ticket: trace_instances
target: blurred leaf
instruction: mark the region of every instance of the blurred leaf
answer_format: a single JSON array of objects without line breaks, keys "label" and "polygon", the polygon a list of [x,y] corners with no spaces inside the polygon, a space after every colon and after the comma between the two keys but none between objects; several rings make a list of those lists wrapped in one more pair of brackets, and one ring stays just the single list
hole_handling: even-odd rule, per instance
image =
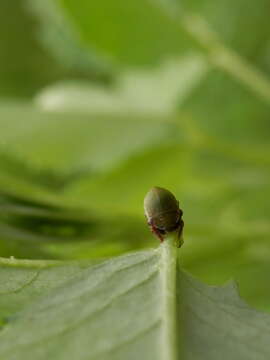
[{"label": "blurred leaf", "polygon": [[[270,323],[269,315],[257,312],[246,305],[239,297],[233,283],[220,287],[212,287],[205,285],[177,268],[175,290],[169,287],[169,283],[173,280],[169,262],[163,257],[165,248],[157,250],[134,253],[82,270],[76,264],[70,267],[66,265],[49,267],[45,264],[17,262],[15,266],[7,262],[1,265],[1,316],[8,315],[2,321],[2,329],[0,335],[0,355],[6,359],[44,359],[52,356],[61,359],[78,359],[103,357],[101,359],[137,359],[139,353],[143,359],[163,359],[172,355],[180,359],[227,359],[228,355],[232,359],[269,359],[268,335]],[[110,327],[114,323],[114,332]],[[164,273],[168,275],[165,281]],[[173,339],[179,340],[174,343]]]},{"label": "blurred leaf", "polygon": [[[255,17],[242,11],[239,5],[230,3],[192,2],[185,5],[185,12],[170,12],[169,3],[144,3],[128,4],[118,1],[112,10],[110,1],[98,3],[75,2],[68,0],[59,15],[66,27],[71,20],[71,34],[77,35],[70,40],[89,48],[90,54],[93,48],[106,60],[127,65],[139,65],[156,62],[161,63],[159,67],[148,70],[126,70],[119,72],[119,81],[106,89],[77,81],[63,82],[43,90],[36,98],[35,107],[30,104],[19,105],[14,103],[2,105],[0,110],[1,144],[1,170],[0,175],[1,195],[5,200],[1,209],[1,253],[7,255],[54,258],[90,258],[110,256],[154,243],[145,225],[142,210],[142,200],[147,190],[154,185],[161,185],[174,191],[184,210],[186,244],[182,253],[184,267],[208,282],[221,282],[233,275],[241,282],[240,290],[253,304],[269,309],[268,264],[270,248],[269,205],[266,199],[269,195],[269,112],[270,86],[267,77],[268,38],[266,32],[267,14],[265,0],[260,0]],[[86,219],[86,229],[84,235],[72,232],[82,225],[77,219]],[[58,53],[60,59],[69,47],[70,38],[66,37],[64,53]],[[185,37],[188,32],[196,41],[196,52],[192,42]],[[247,35],[236,34],[238,24]],[[71,47],[72,56],[66,58],[69,65],[76,51]],[[78,60],[80,67],[83,54],[78,52]],[[261,46],[257,55],[256,36]],[[249,37],[249,23],[254,25]],[[182,57],[172,58],[182,50]],[[262,29],[255,26],[261,19]],[[55,209],[60,212],[55,220]],[[232,21],[232,34],[228,25]]]},{"label": "blurred leaf", "polygon": [[35,32],[36,24],[35,19],[27,14],[24,7],[24,1],[18,0],[10,2],[9,0],[2,0],[0,6],[0,43],[1,47],[0,56],[0,95],[6,97],[25,97],[30,96],[41,87],[60,78],[61,71],[61,67],[56,64],[51,57],[40,46],[35,37]]},{"label": "blurred leaf", "polygon": [[169,114],[174,113],[178,103],[185,101],[189,94],[200,82],[202,78],[206,75],[208,67],[204,58],[196,53],[193,53],[181,58],[165,62],[151,70],[138,71],[126,71],[119,75],[117,84],[112,88],[91,85],[86,83],[70,83],[57,84],[44,90],[38,94],[36,101],[39,106],[46,110],[73,111],[112,114],[154,114],[160,117]]},{"label": "blurred leaf", "polygon": [[[77,178],[92,177],[98,178],[101,173],[115,166],[129,156],[151,146],[162,138],[170,136],[173,128],[170,123],[166,124],[162,122],[153,128],[151,120],[146,122],[144,118],[133,121],[134,116],[121,115],[121,117],[108,115],[67,114],[47,113],[26,104],[22,105],[12,103],[1,106],[0,111],[2,115],[0,120],[2,145],[0,183],[0,249],[2,256],[11,256],[33,258],[88,258],[107,257],[147,245],[144,236],[138,242],[137,237],[140,233],[147,234],[147,229],[141,225],[142,221],[128,215],[120,219],[112,213],[101,215],[95,211],[96,206],[89,197],[84,208],[91,210],[86,212],[77,200],[73,202],[65,196],[66,191]],[[134,234],[128,237],[131,230]]]},{"label": "blurred leaf", "polygon": [[[18,98],[28,98],[32,96],[41,88],[51,83],[69,78],[87,78],[93,80],[104,82],[110,81],[111,77],[111,71],[104,68],[100,62],[86,61],[87,55],[78,57],[80,51],[74,49],[73,62],[71,58],[68,64],[63,61],[63,57],[67,57],[66,51],[60,62],[52,55],[39,40],[38,35],[41,19],[33,12],[28,11],[27,1],[22,0],[18,0],[10,2],[9,0],[2,0],[0,6],[0,96],[7,98],[17,97]],[[47,23],[47,30],[52,32],[54,28]],[[60,36],[59,31],[55,31],[53,36]],[[70,42],[64,49],[70,48]],[[49,11],[49,2],[46,9]],[[77,62],[73,64],[75,57]],[[63,48],[63,45],[57,49]]]},{"label": "blurred leaf", "polygon": [[112,69],[99,58],[96,57],[93,50],[90,51],[81,41],[75,29],[64,15],[55,1],[51,0],[44,1],[40,0],[27,0],[27,7],[37,20],[37,36],[44,48],[48,50],[59,65],[71,73],[75,78],[77,77],[106,83],[112,80]]},{"label": "blurred leaf", "polygon": [[[267,0],[260,0],[256,7],[251,0],[240,4],[230,1],[225,4],[217,3],[212,0],[180,3],[174,0],[158,1],[141,0],[133,4],[128,4],[121,0],[116,1],[91,2],[68,0],[57,0],[63,10],[59,12],[66,18],[71,27],[75,27],[83,42],[104,56],[124,65],[139,65],[156,62],[175,55],[184,54],[192,49],[203,51],[207,56],[210,63],[226,71],[232,76],[245,84],[258,95],[264,97],[269,104],[270,98],[270,87],[269,80],[265,79],[263,72],[269,73],[268,16],[269,5]],[[243,7],[251,8],[243,14]],[[249,34],[251,28],[253,34]]]},{"label": "blurred leaf", "polygon": [[56,2],[62,6],[62,13],[77,30],[83,42],[90,47],[94,49],[108,61],[122,65],[142,65],[160,62],[165,57],[181,53],[190,48],[192,41],[190,36],[183,32],[179,33],[178,25],[176,24],[167,17],[163,10],[156,6],[154,2],[142,0],[128,3],[122,0],[99,2],[94,1],[90,2],[85,1],[59,0]]},{"label": "blurred leaf", "polygon": [[[30,106],[1,106],[1,123],[4,154],[10,157],[0,177],[2,189],[10,195],[41,202],[42,207],[49,204],[63,208],[62,213],[66,216],[65,207],[83,217],[86,208],[91,212],[88,216],[89,226],[84,237],[61,236],[62,224],[54,223],[45,217],[33,221],[33,215],[10,215],[11,219],[2,229],[2,252],[7,255],[53,258],[94,258],[115,255],[154,243],[145,225],[142,208],[143,196],[152,185],[160,185],[171,189],[177,196],[184,211],[186,244],[183,250],[183,265],[190,271],[206,281],[221,282],[233,276],[241,283],[240,291],[249,301],[263,308],[268,308],[270,294],[267,285],[269,268],[268,263],[270,229],[268,223],[270,210],[265,199],[269,191],[269,136],[268,105],[229,76],[217,70],[205,73],[204,62],[196,61],[203,58],[189,57],[171,72],[165,67],[149,76],[141,74],[139,93],[145,93],[140,102],[134,101],[133,111],[125,114],[127,104],[123,101],[113,115],[95,107],[96,115],[87,103],[89,87],[77,89],[72,94],[81,97],[84,112],[74,111],[69,113],[64,109],[76,106],[65,88],[52,90],[53,97],[62,97],[56,108],[62,113],[40,111],[39,107],[34,109]],[[197,72],[178,85],[175,78],[181,67],[186,75],[193,65]],[[176,91],[182,91],[178,112],[174,111]],[[166,81],[175,85],[167,95]],[[145,89],[161,89],[155,101],[155,91]],[[250,273],[259,278],[255,281],[250,281]],[[14,204],[10,204],[2,210],[14,209]],[[136,91],[134,96],[128,97],[130,104],[137,96]],[[26,166],[25,170],[16,165],[18,161]],[[124,87],[123,94],[128,93],[129,87]],[[33,213],[32,204],[26,210]],[[162,103],[163,93],[167,100]],[[109,103],[103,99],[104,106]],[[160,108],[164,115],[160,116]]]},{"label": "blurred leaf", "polygon": [[[91,47],[95,47],[98,51],[123,62],[139,63],[153,61],[160,61],[160,57],[176,53],[192,46],[205,35],[204,23],[214,30],[222,43],[230,47],[252,63],[256,63],[262,70],[269,72],[269,55],[268,42],[269,38],[268,23],[269,2],[265,0],[260,0],[255,4],[252,0],[236,2],[230,0],[224,3],[211,0],[203,1],[184,1],[180,2],[172,0],[158,1],[141,0],[131,4],[121,0],[113,1],[93,2],[69,0],[57,0],[62,7],[62,11],[71,23],[75,24],[83,40]],[[191,34],[197,40],[193,43],[187,34]],[[202,24],[201,33],[196,31],[196,26]],[[196,18],[197,14],[202,21],[197,22]],[[243,7],[248,10],[243,13]],[[193,23],[193,29],[188,28]]]},{"label": "blurred leaf", "polygon": [[1,114],[0,127],[3,129],[1,135],[2,149],[11,156],[18,154],[25,164],[33,167],[34,171],[43,170],[66,174],[77,171],[81,176],[90,175],[102,170],[115,166],[118,162],[134,153],[150,146],[169,134],[172,125],[161,122],[155,122],[153,127],[153,120],[146,121],[147,117],[139,119],[132,114],[120,117],[109,115],[92,115],[72,113],[57,114],[44,112],[29,105],[21,106],[14,104],[10,106],[4,106],[0,107]]},{"label": "blurred leaf", "polygon": [[[109,214],[105,217],[97,214],[89,213],[79,208],[64,208],[48,203],[27,200],[13,196],[0,194],[0,249],[2,256],[8,257],[13,256],[17,258],[53,259],[72,259],[76,258],[85,259],[92,259],[103,258],[118,255],[124,252],[148,246],[149,241],[146,238],[147,230],[143,223],[135,217],[129,216],[124,216],[120,217]],[[155,239],[151,239],[153,243]]]},{"label": "blurred leaf", "polygon": [[[209,0],[189,1],[184,0],[180,3],[182,7],[187,15],[197,15],[215,32],[220,42],[229,47],[238,54],[249,61],[250,64],[256,64],[256,67],[269,74],[270,67],[269,58],[269,29],[268,25],[267,14],[270,10],[270,6],[268,0],[260,0],[255,3],[251,0],[241,0],[236,2],[231,0],[225,2]],[[190,19],[190,26],[193,20],[194,30],[196,32],[196,18],[191,16]],[[198,37],[200,30],[202,38],[205,30],[202,26],[196,33]],[[171,0],[166,0],[163,5],[169,4]],[[203,25],[203,21],[199,23]]]},{"label": "blurred leaf", "polygon": [[[270,107],[258,97],[220,71],[210,71],[179,104],[179,113],[158,119],[169,125],[172,129],[169,135],[149,148],[123,160],[117,167],[105,171],[97,176],[76,179],[66,191],[65,196],[82,207],[87,207],[87,199],[92,198],[96,211],[104,218],[104,225],[110,213],[118,214],[120,220],[128,214],[139,219],[143,227],[142,203],[145,193],[152,185],[160,185],[171,189],[177,196],[184,210],[186,244],[183,250],[183,263],[188,270],[210,283],[222,282],[233,276],[240,282],[240,292],[252,303],[263,308],[268,308],[270,293],[267,286],[269,267],[268,262],[270,229],[268,223],[270,209],[265,199],[269,193],[269,157],[270,151],[268,139],[269,129],[268,113]],[[65,92],[60,90],[63,95],[61,108],[65,109]],[[67,95],[67,104],[71,101]],[[153,131],[156,124],[153,120]],[[141,118],[138,113],[137,119]]]}]

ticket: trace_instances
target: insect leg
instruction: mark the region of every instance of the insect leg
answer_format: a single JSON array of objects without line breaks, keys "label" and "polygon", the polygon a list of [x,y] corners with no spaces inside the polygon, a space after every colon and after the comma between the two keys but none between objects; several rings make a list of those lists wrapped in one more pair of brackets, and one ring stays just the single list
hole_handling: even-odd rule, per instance
[{"label": "insect leg", "polygon": [[183,244],[184,242],[183,235],[183,230],[184,224],[183,220],[180,220],[179,227],[178,226],[177,240],[176,245],[179,249]]},{"label": "insect leg", "polygon": [[160,241],[161,242],[165,241],[164,240],[164,239],[161,233],[157,228],[152,225],[151,226],[151,230],[153,234],[157,236],[157,237]]}]

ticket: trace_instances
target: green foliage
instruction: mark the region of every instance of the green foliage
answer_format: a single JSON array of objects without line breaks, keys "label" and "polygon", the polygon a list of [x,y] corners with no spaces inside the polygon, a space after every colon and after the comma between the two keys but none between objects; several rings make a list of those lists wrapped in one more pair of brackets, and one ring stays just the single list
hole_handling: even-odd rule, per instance
[{"label": "green foliage", "polygon": [[[172,317],[172,312],[161,310],[165,295],[159,250],[144,250],[129,255],[115,256],[157,245],[157,240],[151,236],[143,214],[143,198],[151,186],[163,186],[174,193],[184,211],[184,245],[181,249],[181,267],[207,283],[220,284],[233,277],[239,282],[240,293],[250,304],[269,311],[270,231],[269,185],[270,181],[269,108],[270,101],[268,1],[183,1],[180,7],[177,1],[104,1],[62,0],[28,1],[25,8],[19,0],[16,7],[4,1],[0,8],[1,27],[0,60],[0,254],[7,259],[1,259],[0,320],[3,328],[0,334],[0,358],[20,360],[26,358],[40,359],[85,358],[91,347],[91,357],[137,359],[139,347],[147,359],[159,359],[163,350],[175,346],[158,342]],[[269,317],[257,312],[240,301],[233,285],[215,288],[204,285],[178,268],[177,288],[171,293],[178,302],[177,334],[180,339],[175,350],[179,359],[269,359],[267,336]],[[13,97],[29,97],[23,104]]]},{"label": "green foliage", "polygon": [[[111,77],[111,72],[99,63],[92,61],[90,54],[77,56],[82,52],[79,46],[74,45],[73,51],[60,51],[61,55],[61,59],[51,51],[47,51],[47,41],[39,41],[42,36],[40,30],[42,21],[37,18],[35,9],[38,8],[38,1],[34,1],[36,7],[28,5],[28,1],[18,0],[11,2],[8,0],[2,0],[0,6],[0,46],[1,50],[0,59],[0,96],[6,98],[28,98],[32,96],[41,88],[53,82],[71,78],[78,78],[89,79],[104,83],[110,81]],[[61,22],[56,26],[52,26],[48,25],[49,13],[46,18],[46,24],[47,34],[53,33],[51,37],[54,38],[57,34],[60,38],[65,38],[65,33],[69,32],[67,27]],[[52,6],[49,0],[47,6],[46,12],[47,14]],[[67,38],[65,49],[70,49],[70,42]],[[61,18],[60,14],[55,13],[56,18]],[[58,51],[64,47],[57,45]],[[66,61],[62,60],[67,57]],[[45,8],[43,12],[45,15]]]},{"label": "green foliage", "polygon": [[127,3],[123,0],[98,2],[93,2],[81,1],[79,7],[77,2],[72,0],[69,1],[61,0],[56,1],[62,6],[76,27],[82,40],[93,48],[102,55],[105,59],[110,60],[114,63],[124,65],[136,65],[151,64],[159,62],[166,55],[174,55],[180,52],[186,51],[190,46],[192,41],[188,35],[184,33],[179,33],[178,29],[178,25],[168,19],[162,8],[153,2],[142,0]]},{"label": "green foliage", "polygon": [[1,97],[26,97],[33,94],[41,87],[52,81],[59,79],[58,73],[60,69],[52,60],[50,55],[43,50],[34,34],[34,31],[36,26],[35,19],[28,15],[24,7],[24,1],[18,0],[15,3],[7,0],[2,0],[0,6],[0,42],[1,46],[0,65],[0,93]]},{"label": "green foliage", "polygon": [[[162,249],[121,256],[95,266],[85,265],[86,269],[82,269],[76,264],[65,266],[41,263],[10,260],[1,265],[1,308],[2,328],[0,334],[0,357],[14,360],[33,359],[37,360],[50,358],[59,359],[97,359],[136,359],[139,353],[145,359],[164,359],[166,355],[172,353],[170,340],[166,341],[166,325],[171,321],[176,323],[176,333],[172,334],[178,339],[174,352],[177,359],[205,359],[209,360],[230,358],[239,360],[256,358],[269,359],[268,335],[270,316],[251,309],[239,298],[234,284],[230,283],[223,287],[212,287],[205,285],[177,268],[177,294],[168,294],[166,284],[162,281],[163,275],[170,266],[161,255]],[[176,296],[177,316],[170,319],[174,312],[165,298],[171,295]]]}]

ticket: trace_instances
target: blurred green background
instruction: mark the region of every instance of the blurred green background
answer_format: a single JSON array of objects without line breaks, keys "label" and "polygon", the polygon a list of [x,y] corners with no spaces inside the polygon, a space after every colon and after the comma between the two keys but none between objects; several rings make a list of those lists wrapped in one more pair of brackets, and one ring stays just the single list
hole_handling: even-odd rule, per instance
[{"label": "blurred green background", "polygon": [[193,274],[210,283],[221,283],[233,277],[238,281],[241,294],[252,304],[264,309],[270,309],[270,221],[269,183],[270,175],[270,55],[269,0],[216,1],[212,0],[174,1],[142,0],[131,2],[120,0],[89,1],[85,0],[2,0],[0,6],[0,256],[39,259],[99,259],[158,244],[146,226],[142,207],[144,195],[154,185],[166,187],[176,195],[184,211],[185,229],[185,243],[180,254],[183,267]]}]

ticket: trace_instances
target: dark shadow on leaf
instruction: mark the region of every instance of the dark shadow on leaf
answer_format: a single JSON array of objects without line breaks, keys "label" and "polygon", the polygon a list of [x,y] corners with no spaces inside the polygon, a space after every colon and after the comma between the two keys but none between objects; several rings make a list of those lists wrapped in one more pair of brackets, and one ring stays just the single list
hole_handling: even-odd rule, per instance
[{"label": "dark shadow on leaf", "polygon": [[0,195],[0,221],[13,226],[14,228],[34,234],[42,236],[51,236],[56,237],[59,239],[64,238],[66,241],[68,238],[81,237],[88,236],[93,230],[97,221],[89,214],[82,210],[78,209],[67,209],[43,202],[40,202],[22,198],[13,194],[2,193]]},{"label": "dark shadow on leaf", "polygon": [[7,153],[2,151],[0,154],[0,165],[1,171],[5,172],[11,176],[28,181],[29,182],[51,190],[52,191],[61,191],[71,184],[75,181],[84,177],[91,175],[92,171],[88,168],[84,168],[72,170],[66,173],[56,172],[50,169],[34,169],[22,159],[20,159],[13,154]]}]

